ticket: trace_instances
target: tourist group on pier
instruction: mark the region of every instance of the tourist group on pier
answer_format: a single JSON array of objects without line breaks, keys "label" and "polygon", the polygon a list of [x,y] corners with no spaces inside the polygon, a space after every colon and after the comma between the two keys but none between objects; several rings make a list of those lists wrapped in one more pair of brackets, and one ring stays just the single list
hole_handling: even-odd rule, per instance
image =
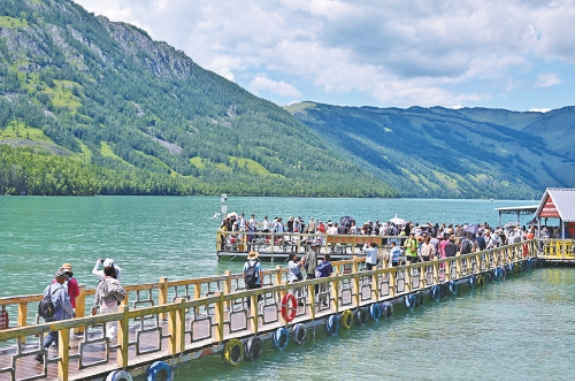
[{"label": "tourist group on pier", "polygon": [[[262,234],[258,235],[255,233],[274,233],[274,235],[264,235],[266,245],[273,239],[276,246],[285,243],[291,244],[291,255],[296,249],[295,241],[300,240],[302,247],[309,248],[314,244],[318,247],[322,246],[324,235],[352,235],[381,237],[381,244],[389,249],[389,265],[398,265],[403,260],[413,262],[447,258],[452,256],[490,249],[519,242],[536,237],[554,238],[559,235],[558,229],[554,230],[545,226],[539,233],[534,225],[528,227],[511,224],[493,228],[486,222],[479,224],[463,224],[431,223],[421,224],[403,220],[397,217],[388,222],[368,221],[358,226],[355,220],[349,217],[342,217],[339,222],[317,220],[312,216],[307,222],[300,217],[289,217],[285,224],[282,217],[275,217],[269,220],[268,215],[259,223],[252,214],[248,220],[244,214],[231,213],[223,219],[220,228],[221,232],[231,232],[223,236],[221,244],[224,248],[226,241],[240,242],[246,234],[248,247],[257,239],[263,239]],[[376,249],[367,244],[361,249],[367,256],[367,264],[371,266],[372,256]],[[305,234],[301,238],[298,234]]]}]

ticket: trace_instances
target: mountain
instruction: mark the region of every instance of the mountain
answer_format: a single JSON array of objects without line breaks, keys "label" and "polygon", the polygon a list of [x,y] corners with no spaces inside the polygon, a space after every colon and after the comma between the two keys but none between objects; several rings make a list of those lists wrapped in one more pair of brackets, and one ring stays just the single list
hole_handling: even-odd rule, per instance
[{"label": "mountain", "polygon": [[285,108],[298,119],[328,141],[341,156],[356,163],[393,186],[405,197],[422,197],[513,198],[517,199],[538,198],[547,186],[575,187],[575,107],[567,107],[544,114],[540,113],[478,108],[457,110],[438,107],[427,108],[415,107],[407,108],[341,107],[309,102],[304,102]]},{"label": "mountain", "polygon": [[254,96],[237,85],[199,66],[183,53],[162,42],[153,41],[145,32],[130,24],[110,22],[106,17],[96,17],[70,0],[0,0],[0,144],[12,147],[0,149],[0,193],[65,194],[211,194],[312,196],[393,197],[399,195],[386,182],[332,151],[328,144],[280,107]]}]

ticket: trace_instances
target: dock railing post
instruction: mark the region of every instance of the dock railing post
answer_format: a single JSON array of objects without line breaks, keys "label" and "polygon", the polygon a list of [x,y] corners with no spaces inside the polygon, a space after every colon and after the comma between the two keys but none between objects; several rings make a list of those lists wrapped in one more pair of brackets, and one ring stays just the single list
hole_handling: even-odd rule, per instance
[{"label": "dock railing post", "polygon": [[[85,316],[86,296],[86,286],[84,285],[80,285],[79,288],[79,294],[77,298],[76,299],[76,310],[75,308],[76,316],[77,318],[81,318]],[[84,325],[81,325],[74,329],[74,333],[77,335],[83,334],[84,332]]]},{"label": "dock railing post", "polygon": [[[250,329],[253,334],[256,335],[258,334],[258,321],[259,313],[258,295],[257,293],[259,289],[254,289],[250,297],[252,316],[250,320]],[[264,315],[264,311],[263,309],[263,313]]]},{"label": "dock railing post", "polygon": [[[231,293],[232,287],[232,274],[230,270],[226,270],[224,274],[228,278],[224,280],[223,289],[224,294],[227,295]],[[225,308],[229,310],[233,309],[232,308],[232,301],[228,300],[225,304]]]},{"label": "dock railing post", "polygon": [[360,299],[359,272],[359,258],[355,255],[353,256],[352,271],[353,277],[351,278],[352,284],[352,294],[353,300],[352,300],[354,307],[358,307],[360,303]]},{"label": "dock railing post", "polygon": [[[159,305],[164,305],[168,303],[168,278],[164,277],[161,277],[159,281],[161,285],[160,284],[159,293]],[[163,321],[167,319],[167,315],[166,313],[162,313],[159,318]]]},{"label": "dock railing post", "polygon": [[[18,319],[17,317],[18,323],[18,327],[25,327],[27,324],[27,312],[28,308],[27,302],[22,302],[18,304]],[[25,342],[25,337],[22,337],[21,340],[22,344],[26,343]]]},{"label": "dock railing post", "polygon": [[129,306],[125,304],[122,304],[119,309],[123,314],[123,319],[119,322],[118,327],[117,342],[121,345],[117,350],[117,366],[121,368],[125,368],[128,364],[128,354],[129,332]]},{"label": "dock railing post", "polygon": [[186,319],[185,321],[186,311],[185,304],[186,300],[183,298],[179,298],[175,301],[180,304],[178,310],[171,310],[168,314],[168,325],[170,337],[169,342],[169,353],[173,356],[184,351],[184,342]]},{"label": "dock railing post", "polygon": [[69,377],[69,339],[70,329],[66,328],[62,328],[64,329],[59,329],[58,334],[59,342],[58,349],[58,353],[60,360],[58,363],[58,381],[67,381]]},{"label": "dock railing post", "polygon": [[216,302],[215,310],[214,315],[215,319],[214,332],[214,337],[216,342],[221,343],[224,339],[224,295],[221,291],[216,291],[215,294],[216,297],[220,297],[220,300]]},{"label": "dock railing post", "polygon": [[276,232],[272,231],[270,243],[270,248],[271,258],[274,258],[275,248],[274,250],[275,242],[275,233]]},{"label": "dock railing post", "polygon": [[[310,283],[307,287],[309,302],[310,306],[309,311],[309,318],[313,320],[315,319],[316,309],[316,299],[314,289],[314,285]],[[319,292],[320,292],[324,285],[318,285]]]},{"label": "dock railing post", "polygon": [[[197,300],[201,298],[201,284],[195,282],[193,291],[194,297],[193,295],[194,300]],[[195,315],[198,315],[200,312],[200,307],[196,306],[198,307],[194,307],[194,311]]]},{"label": "dock railing post", "polygon": [[331,290],[330,295],[334,296],[333,297],[332,300],[329,296],[329,301],[332,313],[338,313],[339,311],[339,297],[338,293],[339,289],[339,279],[338,270],[337,273],[331,274],[330,277],[330,284]]}]

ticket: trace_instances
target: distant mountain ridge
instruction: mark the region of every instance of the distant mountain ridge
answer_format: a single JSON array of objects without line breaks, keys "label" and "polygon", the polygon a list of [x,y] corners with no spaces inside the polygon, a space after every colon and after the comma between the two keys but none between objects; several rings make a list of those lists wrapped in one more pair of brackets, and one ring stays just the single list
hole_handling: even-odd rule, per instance
[{"label": "distant mountain ridge", "polygon": [[[254,96],[239,86],[199,66],[183,53],[162,42],[153,41],[147,33],[130,24],[110,22],[106,17],[96,17],[69,0],[0,0],[0,142],[14,147],[29,146],[36,152],[58,154],[79,164],[112,169],[118,173],[108,172],[110,185],[95,190],[99,194],[219,194],[223,192],[239,195],[393,197],[399,194],[382,181],[332,152],[321,138],[309,133],[303,125],[277,105]],[[79,186],[77,178],[57,177],[57,185],[47,185],[28,175],[24,184],[13,185],[17,169],[0,172],[0,192],[73,193]],[[154,175],[154,182],[175,186],[142,186],[149,173]],[[44,167],[31,155],[29,166]],[[140,173],[137,177],[123,173]],[[126,177],[134,180],[126,185]],[[85,173],[76,167],[74,172]],[[92,166],[87,173],[94,173]]]},{"label": "distant mountain ridge", "polygon": [[407,109],[364,107],[341,107],[309,102],[303,102],[286,108],[289,112],[331,143],[337,151],[389,183],[407,197],[472,197],[537,198],[547,186],[574,187],[575,175],[575,106],[566,107],[546,113],[520,112],[498,109],[473,108],[451,109],[440,107],[425,108],[413,107]]},{"label": "distant mountain ridge", "polygon": [[408,108],[341,107],[305,102],[284,109],[197,65],[186,55],[163,42],[153,41],[147,33],[132,25],[95,16],[69,0],[0,0],[0,194],[207,194],[229,193],[234,195],[328,197],[538,198],[546,186],[574,186],[574,106],[545,113],[522,113],[496,109],[470,108],[457,109],[412,107]]}]

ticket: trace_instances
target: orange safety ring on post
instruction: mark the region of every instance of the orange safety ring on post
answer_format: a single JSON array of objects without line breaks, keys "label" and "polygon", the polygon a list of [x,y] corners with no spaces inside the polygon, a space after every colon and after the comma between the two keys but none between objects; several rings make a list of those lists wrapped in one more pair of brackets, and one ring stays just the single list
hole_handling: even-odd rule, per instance
[{"label": "orange safety ring on post", "polygon": [[286,322],[290,322],[295,318],[297,311],[297,300],[295,296],[291,293],[287,293],[282,300],[281,309],[281,313],[283,318]]}]

